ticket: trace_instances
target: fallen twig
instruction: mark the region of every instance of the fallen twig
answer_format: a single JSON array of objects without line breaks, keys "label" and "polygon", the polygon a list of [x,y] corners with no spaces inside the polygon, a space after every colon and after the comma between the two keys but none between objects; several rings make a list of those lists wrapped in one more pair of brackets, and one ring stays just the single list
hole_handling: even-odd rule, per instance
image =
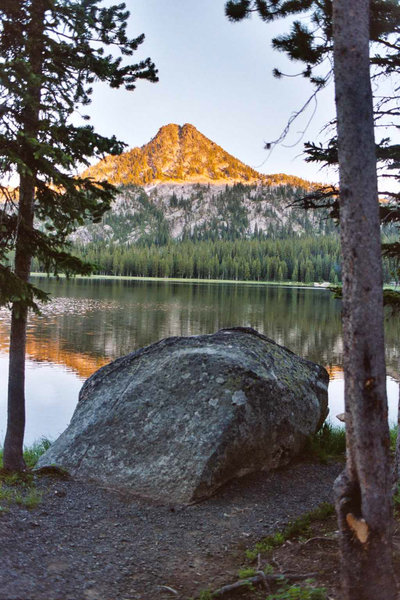
[{"label": "fallen twig", "polygon": [[329,537],[316,536],[316,537],[311,538],[302,543],[303,546],[311,542],[318,541],[324,541],[333,542],[337,543],[337,538]]},{"label": "fallen twig", "polygon": [[289,580],[299,580],[308,579],[316,576],[317,573],[300,574],[290,573],[277,574],[272,575],[259,571],[255,576],[240,580],[234,583],[223,586],[212,593],[212,597],[218,598],[230,592],[238,589],[244,587],[255,584],[262,584],[268,589],[270,583],[278,581],[282,579]]},{"label": "fallen twig", "polygon": [[264,586],[269,587],[267,577],[263,572],[260,572],[254,576],[244,579],[238,581],[232,584],[226,585],[218,589],[212,593],[212,597],[220,597],[227,593],[242,587],[246,587],[250,585],[262,583]]},{"label": "fallen twig", "polygon": [[179,595],[178,591],[171,587],[166,585],[159,585],[158,587],[162,589],[164,589],[169,592],[175,595],[175,596],[179,596]]}]

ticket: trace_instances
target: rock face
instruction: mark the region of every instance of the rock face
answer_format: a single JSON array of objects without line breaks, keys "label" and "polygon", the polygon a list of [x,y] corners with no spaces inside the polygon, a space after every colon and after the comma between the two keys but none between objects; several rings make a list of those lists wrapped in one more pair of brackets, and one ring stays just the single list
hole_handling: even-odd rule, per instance
[{"label": "rock face", "polygon": [[55,464],[64,467],[76,478],[91,478],[117,487],[128,488],[138,494],[167,502],[185,503],[209,496],[228,480],[254,471],[274,469],[287,463],[302,447],[307,437],[320,427],[327,414],[327,397],[328,375],[323,367],[303,359],[252,329],[239,328],[223,330],[211,335],[168,338],[117,360],[102,368],[87,380],[81,390],[78,405],[68,428],[41,458],[38,467]]},{"label": "rock face", "polygon": [[[80,227],[70,236],[70,240],[81,245],[102,242],[125,245],[137,242],[145,243],[159,239],[161,232],[168,239],[183,240],[186,236],[201,240],[207,240],[211,234],[223,240],[227,230],[234,239],[244,239],[251,238],[255,232],[264,233],[269,237],[287,237],[289,231],[299,234],[306,233],[312,230],[315,235],[327,234],[334,231],[335,225],[327,221],[325,212],[307,211],[291,206],[299,193],[299,188],[294,183],[285,185],[283,180],[282,184],[271,185],[223,185],[215,183],[211,185],[187,183],[159,183],[146,188],[130,187],[121,187],[119,193],[100,223],[89,223]],[[306,194],[305,182],[302,188]]]}]

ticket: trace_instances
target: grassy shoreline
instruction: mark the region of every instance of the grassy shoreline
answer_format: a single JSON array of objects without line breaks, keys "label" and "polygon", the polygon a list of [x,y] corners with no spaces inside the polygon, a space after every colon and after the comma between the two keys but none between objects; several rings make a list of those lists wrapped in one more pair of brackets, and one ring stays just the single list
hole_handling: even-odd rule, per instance
[{"label": "grassy shoreline", "polygon": [[[89,280],[111,280],[152,282],[181,283],[224,284],[228,284],[283,287],[322,290],[326,290],[330,291],[330,287],[338,287],[337,285],[327,282],[330,285],[324,286],[319,285],[319,282],[311,283],[284,281],[274,281],[244,280],[209,279],[191,278],[152,277],[150,277],[114,275],[106,275],[94,274],[92,275],[73,275],[70,279]],[[56,275],[37,272],[31,272],[30,277],[50,279],[67,279],[65,274]],[[400,292],[400,286],[385,284],[383,287],[384,290],[390,290]]]},{"label": "grassy shoreline", "polygon": [[[301,282],[284,281],[280,282],[270,281],[244,280],[224,280],[220,279],[180,278],[158,277],[123,276],[121,275],[100,275],[96,274],[87,276],[81,275],[74,275],[72,279],[93,280],[112,280],[153,282],[182,283],[225,284],[255,285],[281,287],[287,287],[309,289],[330,289],[327,287],[319,287],[312,284]],[[56,276],[38,272],[32,272],[29,277],[47,278],[56,279]],[[57,277],[61,279],[66,279],[65,274],[61,274]]]}]

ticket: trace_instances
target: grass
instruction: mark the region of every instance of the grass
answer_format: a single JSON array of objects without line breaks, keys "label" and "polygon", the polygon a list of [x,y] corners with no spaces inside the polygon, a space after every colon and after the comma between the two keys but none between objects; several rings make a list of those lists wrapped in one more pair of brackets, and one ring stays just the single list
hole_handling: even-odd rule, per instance
[{"label": "grass", "polygon": [[397,433],[397,426],[393,426],[390,430],[390,447],[392,454],[394,454],[396,449]]},{"label": "grass", "polygon": [[[41,456],[51,445],[51,441],[43,437],[38,441],[33,444],[29,447],[25,447],[23,452],[25,462],[28,469],[32,469],[36,464]],[[0,449],[0,468],[4,467],[3,466],[3,448]]]},{"label": "grass", "polygon": [[207,589],[201,591],[198,597],[199,600],[212,600],[213,596],[211,590]]},{"label": "grass", "polygon": [[35,443],[30,447],[24,449],[24,457],[26,464],[28,468],[33,468],[36,464],[42,454],[49,449],[51,445],[51,441],[43,437],[39,441]]},{"label": "grass", "polygon": [[42,493],[35,488],[32,475],[27,475],[23,476],[16,474],[7,476],[2,475],[0,482],[0,512],[6,512],[9,508],[11,506],[15,504],[28,509],[34,509],[40,504],[42,497]]},{"label": "grass", "polygon": [[308,533],[312,522],[326,519],[334,513],[334,508],[332,504],[328,503],[323,503],[314,510],[304,514],[295,520],[290,522],[283,530],[275,533],[264,538],[260,541],[256,543],[254,547],[246,550],[246,558],[250,561],[255,561],[259,554],[270,554],[273,550],[281,545],[288,540],[298,538]]},{"label": "grass", "polygon": [[24,507],[31,510],[37,507],[40,503],[42,499],[42,493],[34,487],[29,487],[25,493],[21,491],[15,494],[13,500],[16,504]]},{"label": "grass", "polygon": [[286,581],[281,585],[276,592],[267,596],[266,600],[326,600],[327,596],[325,588],[318,587],[314,587],[311,579],[302,585],[301,584],[289,585]]},{"label": "grass", "polygon": [[[286,546],[285,542],[290,540],[288,548],[293,548],[304,543],[304,535],[321,535],[326,528],[326,524],[334,518],[334,506],[326,502],[320,504],[315,510],[311,511],[288,523],[284,529],[262,539],[253,548],[246,550],[246,559],[254,563],[257,559],[257,567],[245,565],[238,570],[238,579],[243,582],[240,588],[242,596],[247,600],[328,600],[326,588],[317,584],[312,577],[298,583],[292,577],[285,579],[285,574],[275,573],[271,563],[265,562],[266,557],[279,566],[279,570],[284,569],[284,573],[291,573],[293,569],[281,566],[280,560],[276,561],[276,553],[282,552]],[[272,577],[268,580],[269,588],[267,592],[251,579],[260,571]],[[220,595],[220,590],[214,592],[209,587],[201,591],[197,597],[198,600],[212,600]],[[303,577],[303,570],[298,579]]]},{"label": "grass", "polygon": [[245,567],[238,570],[238,578],[241,579],[248,579],[246,578],[252,577],[256,575],[256,569],[255,569],[251,567]]},{"label": "grass", "polygon": [[[256,598],[261,598],[267,600],[327,600],[328,598],[325,588],[321,587],[315,587],[314,583],[312,579],[308,580],[301,584],[290,584],[282,578],[282,579],[275,592],[265,597],[265,594],[261,595],[257,594]],[[201,591],[198,597],[198,600],[213,600],[215,596],[209,588]],[[255,592],[256,590],[250,585],[246,587],[248,592]]]},{"label": "grass", "polygon": [[318,459],[322,462],[326,462],[330,459],[341,459],[345,457],[346,443],[345,429],[343,428],[333,426],[328,423],[324,423],[321,429],[315,434],[308,439],[305,449],[305,454]]},{"label": "grass", "polygon": [[22,473],[11,473],[2,469],[3,463],[3,449],[0,449],[0,513],[5,512],[13,505],[17,505],[29,509],[34,509],[40,504],[42,497],[42,493],[36,488],[31,470],[36,464],[40,456],[50,447],[51,443],[48,439],[43,438],[31,446],[24,449],[24,457],[28,470]]},{"label": "grass", "polygon": [[[330,460],[341,460],[345,459],[346,443],[345,427],[335,427],[328,423],[324,423],[321,429],[315,434],[308,439],[304,450],[305,455],[319,460],[324,463]],[[396,448],[397,432],[397,426],[393,426],[390,430],[390,446],[393,456]]]}]

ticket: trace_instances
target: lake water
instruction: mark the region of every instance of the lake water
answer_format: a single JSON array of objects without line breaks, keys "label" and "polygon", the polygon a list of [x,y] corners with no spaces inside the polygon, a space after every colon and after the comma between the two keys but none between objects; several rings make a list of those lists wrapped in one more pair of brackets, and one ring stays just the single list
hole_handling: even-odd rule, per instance
[{"label": "lake water", "polygon": [[[99,367],[120,356],[168,336],[210,333],[224,327],[251,326],[298,354],[325,366],[331,375],[330,392],[331,421],[337,423],[334,416],[343,410],[342,347],[340,316],[341,305],[328,290],[281,287],[248,284],[159,282],[118,280],[54,280],[42,278],[34,281],[52,294],[53,300],[43,308],[43,315],[30,317],[27,344],[27,374],[26,378],[27,414],[26,443],[29,444],[44,435],[54,440],[67,426],[77,402],[79,390],[84,380]],[[390,419],[393,423],[397,417],[397,384],[395,380],[398,371],[400,318],[386,318],[386,341],[388,374],[388,393],[390,401]],[[4,438],[6,422],[6,401],[8,358],[9,311],[0,309],[0,445]]]}]

